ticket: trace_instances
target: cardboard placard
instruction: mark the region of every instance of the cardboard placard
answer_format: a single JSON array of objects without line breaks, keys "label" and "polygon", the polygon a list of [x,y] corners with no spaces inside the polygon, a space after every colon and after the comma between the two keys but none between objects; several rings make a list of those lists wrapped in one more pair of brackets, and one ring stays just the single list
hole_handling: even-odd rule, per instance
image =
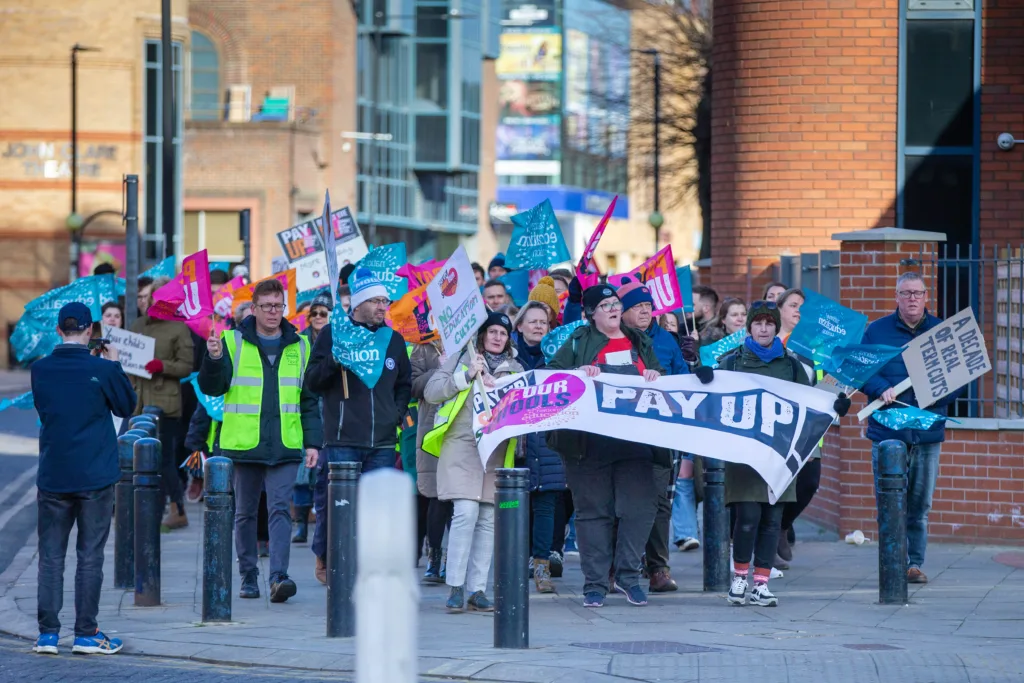
[{"label": "cardboard placard", "polygon": [[985,341],[972,310],[968,308],[951,317],[939,325],[911,341],[902,354],[920,408],[926,408],[990,371],[992,367],[986,348]]},{"label": "cardboard placard", "polygon": [[110,346],[118,350],[118,359],[125,373],[148,379],[152,378],[151,374],[145,370],[145,366],[154,359],[156,339],[120,328],[105,328],[104,336],[110,340]]},{"label": "cardboard placard", "polygon": [[428,285],[426,290],[434,325],[441,339],[444,351],[449,357],[458,353],[473,336],[486,319],[487,313],[470,261],[464,247],[460,246]]}]

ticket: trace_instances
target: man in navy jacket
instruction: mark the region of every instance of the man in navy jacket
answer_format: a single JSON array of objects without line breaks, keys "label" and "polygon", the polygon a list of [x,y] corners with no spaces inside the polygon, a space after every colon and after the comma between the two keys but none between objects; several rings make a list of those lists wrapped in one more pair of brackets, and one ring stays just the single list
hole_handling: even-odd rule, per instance
[{"label": "man in navy jacket", "polygon": [[114,485],[120,477],[115,429],[111,415],[127,419],[133,412],[138,398],[118,361],[117,351],[113,348],[91,352],[88,346],[93,321],[89,307],[76,302],[65,305],[58,314],[58,332],[64,342],[31,367],[31,385],[40,423],[38,480],[38,619],[40,634],[34,651],[44,654],[57,654],[64,589],[63,571],[71,527],[78,526],[74,640],[72,652],[83,654],[114,654],[122,648],[121,640],[105,636],[96,625],[103,575],[104,550],[112,518]]},{"label": "man in navy jacket", "polygon": [[[928,429],[889,429],[871,418],[865,435],[872,441],[872,466],[877,481],[879,444],[890,438],[906,443],[908,455],[907,533],[908,541],[908,583],[927,583],[927,578],[921,569],[924,562],[927,543],[927,520],[937,479],[941,444],[945,437],[945,420],[939,420]],[[898,278],[896,290],[897,311],[870,324],[863,337],[863,343],[901,347],[940,324],[941,320],[926,310],[927,289],[921,275],[908,271]],[[882,399],[887,407],[897,401],[917,407],[913,387],[897,395],[894,388],[909,376],[901,355],[897,355],[864,385],[863,391],[870,400]],[[926,409],[943,416],[947,415],[947,406],[955,401],[960,392],[954,392]]]}]

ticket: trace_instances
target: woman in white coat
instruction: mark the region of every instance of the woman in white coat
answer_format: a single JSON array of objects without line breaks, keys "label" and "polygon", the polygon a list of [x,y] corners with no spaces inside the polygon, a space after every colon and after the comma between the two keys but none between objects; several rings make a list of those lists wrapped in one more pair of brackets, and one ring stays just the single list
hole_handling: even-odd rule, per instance
[{"label": "woman in white coat", "polygon": [[472,384],[479,375],[485,385],[492,385],[496,378],[524,371],[514,358],[515,354],[511,338],[511,321],[503,312],[490,313],[475,341],[476,355],[467,350],[449,359],[433,375],[424,389],[424,398],[431,403],[441,404],[432,431],[424,438],[424,450],[440,453],[437,471],[437,494],[440,501],[452,500],[454,510],[449,533],[445,582],[451,588],[446,606],[450,612],[460,612],[467,606],[472,611],[493,611],[493,604],[485,594],[493,552],[495,477],[497,468],[505,466],[507,443],[502,443],[490,456],[484,469],[473,432]]}]

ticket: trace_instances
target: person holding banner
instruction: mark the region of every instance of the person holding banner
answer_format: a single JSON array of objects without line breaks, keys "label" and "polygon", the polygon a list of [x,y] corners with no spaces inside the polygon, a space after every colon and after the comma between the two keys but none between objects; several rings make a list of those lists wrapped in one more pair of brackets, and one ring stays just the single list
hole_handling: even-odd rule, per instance
[{"label": "person holding banner", "polygon": [[[796,500],[794,484],[790,485],[774,504],[769,503],[768,487],[763,478],[749,465],[725,462],[726,505],[733,505],[736,517],[733,532],[733,554],[734,576],[727,598],[730,604],[747,605],[748,577],[752,555],[754,562],[754,588],[750,591],[749,604],[766,607],[778,605],[778,600],[767,587],[776,553],[784,504]],[[776,302],[757,301],[752,304],[746,318],[747,335],[742,346],[723,357],[720,362],[720,369],[769,377],[809,386],[810,381],[800,361],[785,349],[777,335],[781,327],[781,319]],[[850,400],[841,393],[832,408],[843,417],[850,407]]]},{"label": "person holding banner", "polygon": [[[538,593],[554,593],[555,589],[551,581],[552,576],[551,565],[555,531],[555,514],[558,498],[567,489],[564,465],[559,455],[547,446],[544,433],[533,433],[525,436],[521,442],[527,465],[530,470],[532,525],[531,541],[532,549],[533,579]],[[517,359],[526,370],[544,369],[546,364],[541,342],[550,329],[549,322],[552,311],[547,304],[534,300],[528,302],[519,312],[514,321],[515,332],[513,336],[518,354]]]},{"label": "person holding banner", "polygon": [[[867,425],[866,436],[872,443],[872,466],[877,485],[879,444],[885,440],[895,439],[906,443],[908,458],[907,518],[908,583],[926,584],[928,579],[922,570],[927,546],[927,523],[938,473],[941,445],[945,438],[945,419],[938,420],[927,429],[894,429],[884,426],[872,417]],[[873,322],[865,330],[862,343],[901,347],[939,325],[943,321],[927,312],[927,290],[923,278],[917,272],[906,272],[899,276],[896,285],[896,311]],[[913,387],[898,394],[894,388],[910,376],[902,355],[897,355],[865,383],[862,390],[870,402],[880,398],[887,407],[896,404],[919,406]],[[946,417],[948,406],[961,394],[955,391],[927,407],[928,411]]]},{"label": "person holding banner", "polygon": [[497,467],[512,467],[514,443],[504,442],[493,451],[484,466],[476,443],[472,397],[474,380],[479,378],[485,386],[493,385],[495,379],[524,371],[514,357],[511,320],[504,313],[491,312],[477,334],[473,349],[466,349],[446,361],[433,375],[424,387],[424,399],[439,406],[434,428],[423,439],[423,449],[439,457],[437,472],[438,499],[453,502],[453,514],[449,535],[445,581],[450,589],[446,607],[452,613],[462,612],[467,606],[470,611],[492,612],[495,608],[485,592],[493,554],[495,477]]},{"label": "person holding banner", "polygon": [[[660,491],[654,473],[655,457],[664,468],[672,463],[667,451],[639,443],[576,431],[561,430],[548,433],[548,445],[562,456],[577,515],[576,528],[585,582],[583,606],[593,608],[602,607],[609,588],[624,594],[629,603],[638,606],[647,605],[647,597],[640,584],[641,555],[654,523]],[[610,285],[598,285],[586,289],[580,301],[589,324],[575,329],[547,366],[552,370],[581,370],[591,378],[603,373],[641,375],[648,381],[655,381],[664,371],[650,340],[644,333],[624,325],[622,318],[623,303]],[[614,568],[613,580],[608,582]]]},{"label": "person holding banner", "polygon": [[171,530],[186,527],[188,522],[184,506],[184,487],[179,472],[181,461],[179,444],[183,443],[184,431],[181,424],[183,415],[181,380],[193,373],[194,359],[194,348],[191,331],[183,322],[155,318],[147,314],[153,304],[153,293],[169,282],[170,278],[160,277],[138,292],[139,316],[131,327],[131,331],[155,339],[154,359],[144,369],[151,374],[150,380],[137,376],[130,377],[139,399],[135,414],[140,414],[144,407],[153,406],[162,409],[162,414],[159,423],[163,457],[161,461],[161,485],[164,496],[170,500],[169,507],[162,521],[162,527]]},{"label": "person holding banner", "polygon": [[704,334],[715,315],[719,302],[719,296],[715,290],[708,286],[699,285],[692,288],[693,312],[688,328],[697,333],[698,339]]}]

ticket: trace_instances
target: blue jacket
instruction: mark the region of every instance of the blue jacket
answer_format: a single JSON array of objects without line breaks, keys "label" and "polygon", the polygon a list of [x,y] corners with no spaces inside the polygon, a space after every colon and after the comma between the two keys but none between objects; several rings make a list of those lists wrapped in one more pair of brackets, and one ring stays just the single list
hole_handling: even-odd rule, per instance
[{"label": "blue jacket", "polygon": [[36,485],[40,490],[52,493],[69,493],[101,490],[117,482],[120,477],[115,429],[111,415],[127,419],[134,412],[137,396],[119,363],[93,356],[86,345],[61,343],[50,355],[34,363],[31,368],[31,383],[35,406],[41,423],[39,439],[40,458]]},{"label": "blue jacket", "polygon": [[[923,321],[913,330],[895,313],[876,320],[868,326],[863,336],[862,344],[881,344],[902,347],[915,338],[939,325],[943,321],[926,311]],[[870,418],[865,436],[875,443],[890,439],[901,440],[909,445],[938,443],[944,441],[945,420],[940,420],[927,430],[917,430],[911,429],[893,430],[879,424]],[[871,402],[888,390],[909,377],[902,355],[897,355],[864,384],[862,390]],[[928,411],[947,416],[947,406],[953,403],[961,392],[957,391],[928,407]],[[917,407],[916,397],[912,388],[898,395],[898,400]],[[898,403],[892,407],[900,407]]]},{"label": "blue jacket", "polygon": [[[527,464],[530,470],[530,491],[561,491],[567,489],[565,470],[561,456],[546,445],[546,433],[536,432],[521,436]],[[516,359],[527,370],[544,369],[546,365],[544,356],[539,347],[528,346],[517,331],[512,337],[518,352]]]},{"label": "blue jacket", "polygon": [[647,336],[652,340],[653,349],[659,361],[663,367],[666,375],[674,375],[689,374],[689,369],[682,355],[679,342],[677,337],[660,326],[657,322],[652,320],[650,327],[646,331]]}]

